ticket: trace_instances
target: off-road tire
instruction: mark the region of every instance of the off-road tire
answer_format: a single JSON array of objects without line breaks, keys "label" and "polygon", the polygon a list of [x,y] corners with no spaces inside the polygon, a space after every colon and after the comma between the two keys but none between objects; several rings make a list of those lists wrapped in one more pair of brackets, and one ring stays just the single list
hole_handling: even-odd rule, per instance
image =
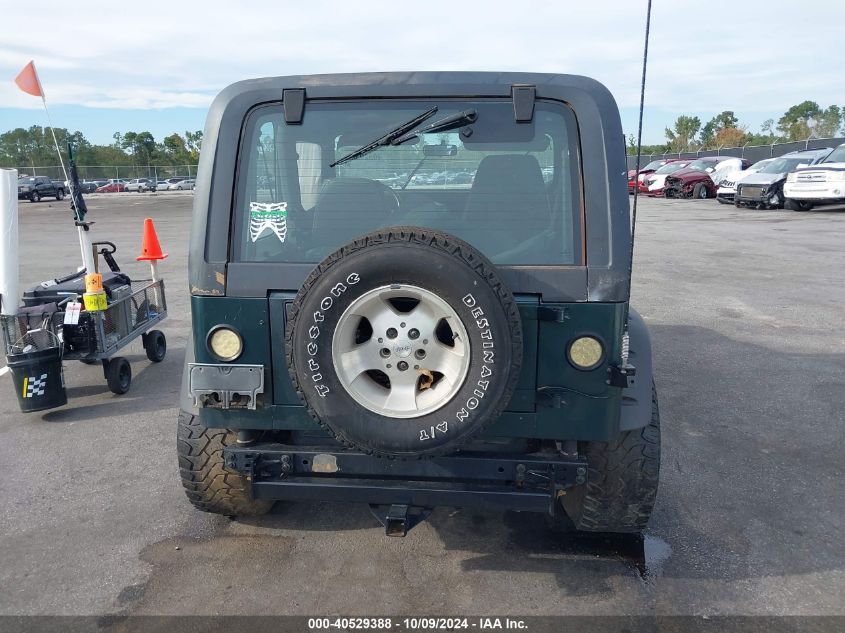
[{"label": "off-road tire", "polygon": [[652,385],[652,416],[649,424],[642,428],[621,433],[616,440],[609,442],[579,442],[579,451],[586,457],[588,464],[586,484],[570,489],[560,500],[576,531],[634,533],[642,531],[646,526],[651,515],[657,494],[660,462],[660,429],[659,412],[656,391]]},{"label": "off-road tire", "polygon": [[236,442],[236,434],[225,429],[207,428],[200,424],[194,415],[181,410],[178,416],[177,439],[177,451],[181,481],[190,502],[199,510],[231,517],[261,515],[267,513],[273,505],[273,500],[252,500],[249,490],[250,484],[243,476],[224,469],[223,448]]},{"label": "off-road tire", "polygon": [[[427,228],[402,226],[377,230],[353,240],[324,259],[305,280],[289,310],[286,343],[287,363],[293,384],[312,418],[342,443],[369,454],[402,458],[417,458],[451,453],[475,438],[504,411],[518,382],[522,358],[522,327],[517,303],[491,262],[475,248],[452,235]],[[458,391],[438,409],[420,416],[401,419],[367,410],[347,393],[334,368],[330,342],[322,343],[321,336],[329,342],[347,305],[371,289],[394,284],[416,285],[435,294],[450,305],[466,326],[471,354],[469,369]],[[330,295],[337,282],[344,286],[343,294]],[[495,352],[489,350],[481,339],[495,341]],[[328,307],[323,307],[322,297],[332,300]],[[474,393],[483,388],[483,396]],[[462,302],[471,297],[472,304]]]}]

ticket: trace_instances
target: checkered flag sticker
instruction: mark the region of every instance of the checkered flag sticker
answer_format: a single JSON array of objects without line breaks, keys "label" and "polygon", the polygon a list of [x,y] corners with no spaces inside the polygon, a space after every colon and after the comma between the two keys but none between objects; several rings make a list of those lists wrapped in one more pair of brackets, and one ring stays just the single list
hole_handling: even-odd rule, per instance
[{"label": "checkered flag sticker", "polygon": [[286,237],[287,231],[286,218],[287,220],[287,202],[273,203],[250,202],[250,222],[249,226],[250,240],[254,243],[268,230],[277,236],[280,242],[284,242]]},{"label": "checkered flag sticker", "polygon": [[26,389],[26,397],[30,398],[44,395],[46,387],[48,373],[43,373],[39,378],[33,377],[28,378]]}]

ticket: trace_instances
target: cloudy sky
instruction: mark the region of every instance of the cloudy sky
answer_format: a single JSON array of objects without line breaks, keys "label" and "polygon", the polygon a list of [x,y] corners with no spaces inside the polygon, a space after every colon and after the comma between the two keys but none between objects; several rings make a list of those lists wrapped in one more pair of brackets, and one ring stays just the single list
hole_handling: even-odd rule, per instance
[{"label": "cloudy sky", "polygon": [[[77,1],[69,2],[4,3],[0,28],[0,85],[0,131],[45,122],[40,100],[20,92],[11,80],[31,58],[36,61],[55,125],[81,130],[94,142],[109,142],[115,130],[150,130],[158,139],[174,131],[202,129],[207,105],[223,86],[243,78],[273,75],[390,70],[515,70],[585,74],[606,83],[619,103],[626,132],[635,132],[646,0],[523,0],[464,2],[433,0],[409,2],[373,0],[288,2],[273,0],[109,3]],[[845,65],[845,48],[841,44],[841,28],[845,21],[844,0],[695,0],[654,0],[644,142],[662,142],[664,128],[680,114],[699,114],[703,122],[722,110],[733,109],[752,132],[767,118],[777,119],[787,107],[806,99],[845,106],[841,73]]]}]

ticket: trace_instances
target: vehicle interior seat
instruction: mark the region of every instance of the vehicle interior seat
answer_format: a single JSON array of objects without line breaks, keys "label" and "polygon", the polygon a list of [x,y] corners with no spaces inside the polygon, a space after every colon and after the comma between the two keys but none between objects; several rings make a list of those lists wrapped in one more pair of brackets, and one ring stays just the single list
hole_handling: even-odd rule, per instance
[{"label": "vehicle interior seat", "polygon": [[509,251],[521,243],[545,234],[551,226],[551,210],[541,169],[536,157],[532,155],[487,155],[479,164],[467,201],[464,218],[468,241],[477,248],[492,257]]},{"label": "vehicle interior seat", "polygon": [[389,226],[397,209],[397,200],[391,189],[383,184],[373,180],[362,178],[337,178],[326,181],[321,185],[313,212],[313,222],[311,248],[314,252],[324,254],[348,241],[352,235],[357,236],[377,228]]}]

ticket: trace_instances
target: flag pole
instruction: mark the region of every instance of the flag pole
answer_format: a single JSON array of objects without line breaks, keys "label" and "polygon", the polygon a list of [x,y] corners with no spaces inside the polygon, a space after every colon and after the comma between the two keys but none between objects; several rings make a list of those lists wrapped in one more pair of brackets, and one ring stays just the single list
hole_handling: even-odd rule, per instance
[{"label": "flag pole", "polygon": [[[92,244],[88,235],[88,228],[86,224],[81,223],[77,218],[76,223],[79,241],[83,264],[86,270],[86,274],[92,274],[96,271]],[[36,70],[35,75],[38,84],[40,94],[50,130],[58,156],[63,174],[70,190],[71,200],[76,200],[76,193],[74,189],[74,184],[68,175],[54,129],[49,112],[44,91]]]}]

